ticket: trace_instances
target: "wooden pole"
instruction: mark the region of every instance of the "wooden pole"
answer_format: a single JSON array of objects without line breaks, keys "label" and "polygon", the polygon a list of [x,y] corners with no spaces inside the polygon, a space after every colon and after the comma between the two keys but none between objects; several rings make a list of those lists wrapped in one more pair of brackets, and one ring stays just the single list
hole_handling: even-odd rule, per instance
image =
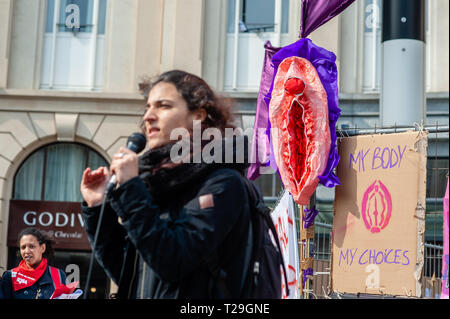
[{"label": "wooden pole", "polygon": [[[305,283],[305,286],[303,286],[303,282],[305,277],[305,271],[310,268],[314,270],[314,259],[311,255],[311,246],[314,240],[315,230],[314,223],[307,228],[305,228],[304,215],[304,210],[305,206],[301,205],[298,205],[299,210],[300,230],[299,253],[300,261],[300,276],[299,285],[300,295],[302,295],[304,299],[309,299],[311,293],[309,293],[313,286],[312,283],[312,276],[307,276]],[[310,209],[315,206],[315,193],[310,200],[309,210]]]}]

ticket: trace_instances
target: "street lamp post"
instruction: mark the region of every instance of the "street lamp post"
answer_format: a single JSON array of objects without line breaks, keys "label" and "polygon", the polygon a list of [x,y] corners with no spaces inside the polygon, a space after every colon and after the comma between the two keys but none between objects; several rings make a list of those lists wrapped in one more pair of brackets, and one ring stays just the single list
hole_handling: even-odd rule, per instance
[{"label": "street lamp post", "polygon": [[381,125],[386,126],[411,126],[416,123],[426,122],[425,79],[425,5],[424,0],[384,0],[382,14],[382,76],[380,104]]}]

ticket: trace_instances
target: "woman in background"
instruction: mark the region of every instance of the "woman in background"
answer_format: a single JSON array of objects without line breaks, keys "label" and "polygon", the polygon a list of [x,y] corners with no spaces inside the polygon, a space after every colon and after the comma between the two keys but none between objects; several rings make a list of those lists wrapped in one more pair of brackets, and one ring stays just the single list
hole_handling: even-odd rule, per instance
[{"label": "woman in background", "polygon": [[61,270],[48,265],[47,258],[51,257],[53,253],[52,240],[35,228],[27,228],[20,233],[18,239],[20,253],[22,260],[18,267],[8,270],[4,273],[0,282],[0,298],[5,299],[50,299],[55,289],[55,287],[65,283],[66,279],[65,273]]}]

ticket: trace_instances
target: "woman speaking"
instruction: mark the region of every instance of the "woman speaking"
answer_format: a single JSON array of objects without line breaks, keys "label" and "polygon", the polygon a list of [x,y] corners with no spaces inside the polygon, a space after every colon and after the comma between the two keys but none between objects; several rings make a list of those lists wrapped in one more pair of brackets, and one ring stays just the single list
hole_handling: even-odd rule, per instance
[{"label": "woman speaking", "polygon": [[[208,128],[224,134],[226,128],[232,128],[230,107],[214,93],[205,81],[194,75],[181,71],[170,71],[159,76],[148,88],[147,102],[142,125],[146,135],[149,149],[140,158],[132,151],[122,148],[114,157],[109,169],[102,167],[94,171],[87,168],[82,176],[81,191],[84,199],[83,210],[86,230],[92,243],[99,218],[99,214],[110,175],[115,173],[118,185],[108,197],[95,251],[96,258],[107,274],[119,287],[118,298],[221,298],[224,290],[217,288],[217,281],[207,263],[214,255],[230,298],[239,298],[244,274],[245,245],[247,241],[250,213],[249,202],[243,174],[248,165],[247,158],[241,164],[236,161],[195,161],[196,147],[191,144],[190,151],[177,160],[170,157],[178,140],[171,140],[171,134],[176,128],[189,133],[183,139],[195,144],[194,123],[201,123],[201,134]],[[233,139],[232,146],[248,140],[243,136]],[[224,148],[220,154],[224,155],[228,139],[224,138],[219,142]],[[198,149],[203,150],[207,141],[202,140]]]}]

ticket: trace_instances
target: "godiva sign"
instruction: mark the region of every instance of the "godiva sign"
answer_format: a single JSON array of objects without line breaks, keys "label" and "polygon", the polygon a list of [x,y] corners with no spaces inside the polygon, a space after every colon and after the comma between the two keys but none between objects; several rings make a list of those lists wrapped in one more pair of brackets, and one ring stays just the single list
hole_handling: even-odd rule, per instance
[{"label": "godiva sign", "polygon": [[81,211],[81,204],[78,202],[62,202],[40,201],[10,200],[10,209],[8,231],[8,246],[17,247],[17,237],[22,230],[28,227],[35,227],[44,232],[55,240],[55,248],[60,249],[83,250],[91,250],[87,235],[84,229],[84,222]]}]

